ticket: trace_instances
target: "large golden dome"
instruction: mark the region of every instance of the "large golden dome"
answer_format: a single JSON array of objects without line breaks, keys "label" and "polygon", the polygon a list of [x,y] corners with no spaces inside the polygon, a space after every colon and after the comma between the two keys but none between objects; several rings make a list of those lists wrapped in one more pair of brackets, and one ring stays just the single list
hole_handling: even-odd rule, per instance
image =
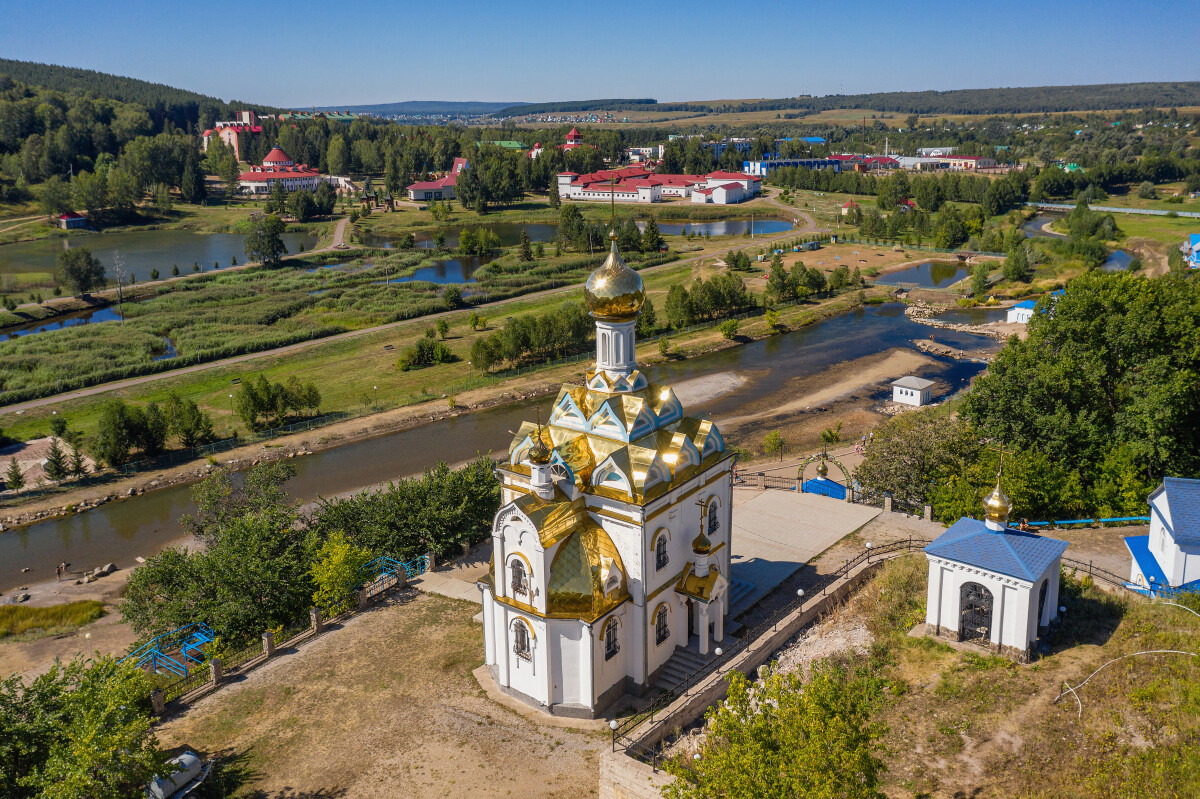
[{"label": "large golden dome", "polygon": [[625,264],[618,251],[615,231],[612,235],[612,248],[604,264],[593,272],[585,284],[585,300],[592,316],[599,319],[613,321],[629,321],[637,316],[645,301],[644,283],[638,273]]},{"label": "large golden dome", "polygon": [[984,505],[988,520],[1006,525],[1012,509],[1011,499],[1002,491],[999,478],[993,491],[986,499]]}]

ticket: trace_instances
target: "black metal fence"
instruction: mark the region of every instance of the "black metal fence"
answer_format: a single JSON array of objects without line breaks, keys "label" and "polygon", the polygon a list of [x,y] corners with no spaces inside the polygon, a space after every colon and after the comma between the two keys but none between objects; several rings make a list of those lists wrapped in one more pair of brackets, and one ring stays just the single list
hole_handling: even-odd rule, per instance
[{"label": "black metal fence", "polygon": [[[822,577],[801,596],[796,597],[780,607],[765,620],[750,628],[745,629],[736,643],[686,676],[681,683],[661,695],[645,709],[624,719],[613,732],[613,751],[620,746],[631,756],[657,768],[660,761],[656,748],[640,743],[662,724],[670,723],[671,715],[664,712],[679,699],[688,695],[708,677],[719,670],[789,615],[803,607],[805,601],[825,592],[861,564],[890,558],[900,554],[923,549],[930,541],[911,538],[877,546],[868,546],[833,572]],[[643,724],[649,724],[636,738],[632,737],[633,731]]]}]

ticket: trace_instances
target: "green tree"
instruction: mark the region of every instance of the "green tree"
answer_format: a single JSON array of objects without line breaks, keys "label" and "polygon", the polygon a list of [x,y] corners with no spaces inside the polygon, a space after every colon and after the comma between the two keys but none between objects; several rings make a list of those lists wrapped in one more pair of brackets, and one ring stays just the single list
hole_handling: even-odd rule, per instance
[{"label": "green tree", "polygon": [[1029,282],[1033,276],[1025,246],[1022,244],[1012,249],[1006,258],[1002,268],[1002,273],[1005,279],[1012,282]]},{"label": "green tree", "polygon": [[443,340],[446,339],[450,327],[448,321],[443,318],[439,318],[435,324],[438,336]]},{"label": "green tree", "polygon": [[97,428],[91,442],[91,448],[97,458],[112,467],[118,467],[126,462],[135,445],[136,423],[129,407],[122,401],[110,398],[103,403],[97,423]]},{"label": "green tree", "polygon": [[533,256],[531,242],[526,228],[522,227],[519,247],[518,250],[518,259],[523,262],[529,262],[533,261]]},{"label": "green tree", "polygon": [[782,434],[778,429],[767,433],[762,443],[764,454],[769,455],[779,454],[781,462],[785,443]]},{"label": "green tree", "polygon": [[905,505],[916,506],[927,502],[932,486],[966,470],[978,455],[981,447],[978,437],[966,422],[956,417],[949,417],[935,409],[901,414],[890,419],[874,431],[871,445],[862,463],[855,471],[855,476],[865,493],[877,495],[889,494]]},{"label": "green tree", "polygon": [[56,414],[51,417],[50,428],[52,436],[59,438],[63,438],[67,432],[68,426],[68,422],[65,416],[60,414]]},{"label": "green tree", "polygon": [[148,677],[131,663],[120,664],[115,658],[107,657],[94,661],[78,658],[66,664],[56,660],[47,672],[27,681],[18,675],[0,681],[0,795],[7,798],[78,799],[117,799],[140,794],[153,775],[165,773],[165,756],[158,748],[148,709],[150,689]]},{"label": "green tree", "polygon": [[179,276],[180,272],[179,268],[177,264],[174,264],[172,268],[172,276]]},{"label": "green tree", "polygon": [[251,262],[257,261],[266,264],[277,264],[287,251],[281,237],[285,229],[285,225],[277,215],[267,214],[251,220],[250,231],[246,238],[244,247],[247,259]]},{"label": "green tree", "polygon": [[69,185],[57,175],[53,175],[44,182],[41,188],[40,203],[41,210],[48,218],[71,210],[71,191]]},{"label": "green tree", "polygon": [[104,286],[104,266],[85,246],[59,251],[57,258],[57,282],[67,285],[75,297],[80,297]]},{"label": "green tree", "polygon": [[657,313],[653,302],[651,298],[647,298],[637,318],[635,325],[635,335],[645,338],[654,335],[658,330]]},{"label": "green tree", "polygon": [[971,285],[972,294],[976,300],[981,300],[988,293],[990,269],[986,263],[980,262],[973,267]]},{"label": "green tree", "polygon": [[1144,181],[1138,185],[1137,193],[1138,197],[1144,199],[1158,199],[1158,192],[1154,184],[1149,181]]},{"label": "green tree", "polygon": [[552,209],[557,209],[560,207],[561,201],[557,180],[552,180],[549,189],[549,204]]},{"label": "green tree", "polygon": [[739,325],[737,319],[727,319],[718,326],[719,331],[725,339],[732,340],[736,338],[738,333]]},{"label": "green tree", "polygon": [[154,200],[156,212],[161,216],[165,216],[170,213],[173,207],[173,198],[171,194],[170,187],[165,183],[157,183],[154,188]]},{"label": "green tree", "polygon": [[362,568],[373,559],[370,551],[349,541],[341,530],[334,530],[318,549],[310,572],[315,589],[312,599],[314,605],[330,617],[338,615],[353,608],[355,604],[356,590],[362,583]]},{"label": "green tree", "polygon": [[345,175],[349,170],[349,153],[344,137],[338,133],[330,138],[326,156],[329,173],[335,175]]},{"label": "green tree", "polygon": [[654,217],[652,216],[647,222],[644,229],[641,233],[641,247],[642,252],[651,253],[659,252],[664,243],[660,230]]},{"label": "green tree", "polygon": [[765,322],[770,330],[775,331],[779,326],[780,313],[776,310],[772,309],[765,312]]},{"label": "green tree", "polygon": [[95,220],[99,213],[107,205],[107,180],[105,174],[83,171],[75,176],[71,186],[72,202],[75,207],[84,209],[90,219]]},{"label": "green tree", "polygon": [[18,492],[25,486],[25,480],[24,475],[14,456],[10,458],[9,465],[5,475],[5,485],[7,490]]},{"label": "green tree", "polygon": [[58,438],[53,438],[43,467],[48,477],[58,483],[67,477],[69,470],[69,466],[66,455],[61,446]]},{"label": "green tree", "polygon": [[177,437],[181,448],[191,448],[215,439],[212,421],[209,412],[202,412],[194,401],[179,396],[177,392],[170,391],[163,407],[163,412],[167,420],[169,432]]},{"label": "green tree", "polygon": [[794,286],[783,266],[781,258],[777,252],[773,257],[768,275],[766,288],[768,296],[777,302],[785,301],[794,298]]},{"label": "green tree", "polygon": [[180,180],[181,199],[185,202],[193,204],[199,204],[207,198],[207,190],[203,175],[194,151],[189,151]]},{"label": "green tree", "polygon": [[70,458],[69,469],[72,476],[78,479],[84,477],[88,472],[88,466],[83,454],[78,448],[72,447]]},{"label": "green tree", "polygon": [[759,799],[767,797],[811,797],[815,799],[883,799],[878,783],[885,766],[879,756],[883,726],[871,720],[871,711],[879,696],[879,680],[825,660],[814,665],[806,683],[799,675],[771,672],[758,683],[735,671],[730,674],[726,699],[706,712],[706,736],[698,758],[691,762],[667,759],[666,768],[676,779],[662,790],[667,799]]}]

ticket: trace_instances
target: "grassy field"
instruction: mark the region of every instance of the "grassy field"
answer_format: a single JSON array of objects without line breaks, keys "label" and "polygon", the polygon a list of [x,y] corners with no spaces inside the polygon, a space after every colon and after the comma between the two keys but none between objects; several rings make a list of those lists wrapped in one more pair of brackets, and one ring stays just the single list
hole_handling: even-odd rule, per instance
[{"label": "grassy field", "polygon": [[32,607],[20,605],[8,605],[0,606],[0,640],[10,636],[53,634],[66,632],[97,620],[103,615],[103,603],[92,599],[47,607]]}]

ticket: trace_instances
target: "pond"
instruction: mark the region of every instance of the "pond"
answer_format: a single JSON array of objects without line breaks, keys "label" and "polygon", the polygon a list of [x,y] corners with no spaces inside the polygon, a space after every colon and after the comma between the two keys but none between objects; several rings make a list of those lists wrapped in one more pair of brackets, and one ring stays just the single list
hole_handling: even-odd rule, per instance
[{"label": "pond", "polygon": [[885,274],[877,278],[875,282],[884,285],[906,285],[921,288],[940,288],[950,286],[968,276],[972,270],[969,266],[955,261],[929,261],[897,271]]},{"label": "pond", "polygon": [[[460,236],[463,226],[445,226],[447,227],[418,229],[398,234],[382,234],[365,231],[360,235],[363,245],[390,249],[395,248],[408,232],[414,233],[417,248],[430,249],[435,248],[434,237],[438,231],[444,233],[446,238],[444,247],[449,250],[455,250],[459,245]],[[558,227],[557,223],[492,223],[478,226],[466,226],[472,229],[485,228],[497,234],[501,248],[519,245],[522,228],[527,232],[532,242],[550,242],[555,239]]]},{"label": "pond", "polygon": [[[115,254],[120,253],[126,273],[132,273],[139,282],[149,280],[152,269],[158,269],[161,277],[169,277],[176,264],[182,273],[193,272],[193,264],[199,264],[202,271],[211,271],[215,261],[223,268],[229,266],[234,256],[240,264],[246,262],[243,235],[230,233],[201,233],[183,230],[148,230],[107,233],[81,233],[41,240],[0,245],[0,275],[30,272],[55,272],[58,252],[72,248],[87,247],[105,266],[107,276],[111,278]],[[301,243],[308,250],[316,244],[317,239],[306,233],[286,233],[281,237],[290,254],[298,253]]]},{"label": "pond", "polygon": [[472,283],[476,282],[473,276],[478,269],[493,259],[489,256],[460,256],[440,261],[430,266],[419,267],[410,275],[375,281],[376,284],[399,283],[426,281],[438,284],[465,283]]},{"label": "pond", "polygon": [[1038,237],[1047,238],[1068,238],[1063,234],[1043,229],[1045,223],[1063,218],[1057,214],[1049,214],[1039,213],[1023,224],[1022,229],[1028,238],[1034,238]]},{"label": "pond", "polygon": [[[689,233],[702,236],[706,233],[712,236],[740,236],[749,231],[754,235],[774,234],[791,230],[796,226],[791,222],[778,219],[767,218],[763,219],[744,219],[701,221],[685,221],[681,222],[665,221],[657,221],[661,235],[685,235]],[[639,222],[639,227],[644,229],[646,222]]]},{"label": "pond", "polygon": [[45,320],[30,323],[17,327],[7,328],[0,332],[9,339],[14,339],[25,336],[80,325],[91,324],[108,321],[116,321],[122,318],[116,306],[110,306],[60,316]]},{"label": "pond", "polygon": [[1101,265],[1101,270],[1110,272],[1121,271],[1126,271],[1134,256],[1122,250],[1114,250],[1109,256],[1107,260]]},{"label": "pond", "polygon": [[[906,317],[902,303],[888,303],[843,313],[797,331],[690,359],[648,368],[650,379],[672,383],[736,370],[747,382],[733,392],[687,407],[689,413],[709,416],[718,422],[741,413],[749,403],[783,405],[794,398],[793,377],[818,374],[841,362],[913,345],[914,340],[928,338],[930,329]],[[65,518],[46,521],[0,536],[0,591],[48,577],[63,559],[84,570],[110,561],[129,569],[137,556],[148,557],[183,534],[178,521],[181,514],[194,512],[189,486],[176,486]],[[299,475],[287,485],[290,496],[306,500],[342,493],[405,475],[417,474],[441,460],[456,464],[483,452],[504,452],[519,423],[534,417],[533,402],[527,401],[451,418],[408,430],[353,443],[294,460]],[[955,391],[963,387],[985,367],[981,362],[936,359],[939,379]],[[948,330],[938,331],[938,341],[959,349],[994,351],[1000,345],[992,339]],[[538,400],[544,414],[551,399]],[[28,566],[33,574],[21,573]]]},{"label": "pond", "polygon": [[937,321],[956,324],[965,324],[976,325],[1005,320],[1007,311],[1005,308],[972,307],[974,308],[952,308],[936,316]]}]

